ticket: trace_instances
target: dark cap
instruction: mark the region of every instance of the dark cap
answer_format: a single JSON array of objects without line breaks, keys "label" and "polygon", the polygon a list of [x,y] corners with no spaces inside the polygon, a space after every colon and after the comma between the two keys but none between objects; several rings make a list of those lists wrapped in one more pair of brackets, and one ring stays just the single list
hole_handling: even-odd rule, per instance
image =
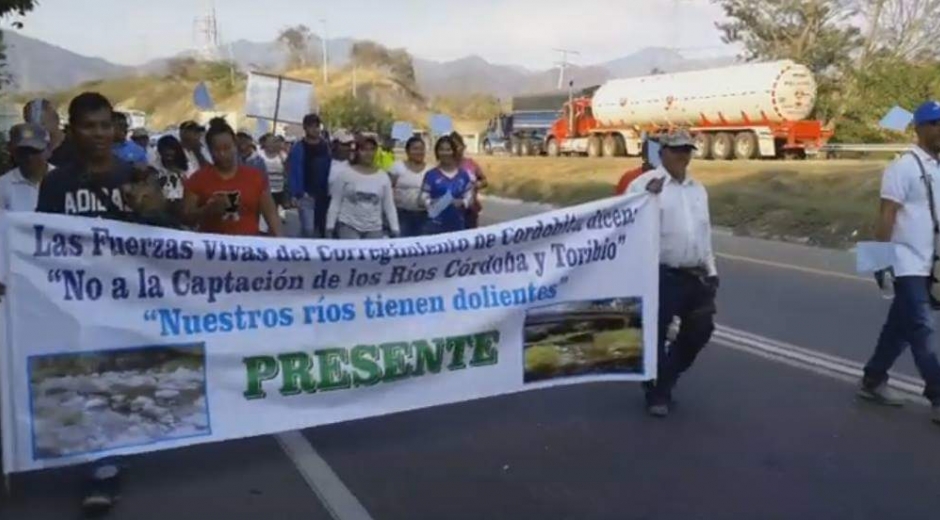
[{"label": "dark cap", "polygon": [[205,127],[192,120],[184,122],[179,127],[180,131],[189,131],[204,132],[206,131]]},{"label": "dark cap", "polygon": [[10,139],[11,145],[15,148],[29,148],[38,151],[44,151],[48,148],[50,141],[49,135],[43,127],[39,125],[30,123],[14,125],[10,130]]}]

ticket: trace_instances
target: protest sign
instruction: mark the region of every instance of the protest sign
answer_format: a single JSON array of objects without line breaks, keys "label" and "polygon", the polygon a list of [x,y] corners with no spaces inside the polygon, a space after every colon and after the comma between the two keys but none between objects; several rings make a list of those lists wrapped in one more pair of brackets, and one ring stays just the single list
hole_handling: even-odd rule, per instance
[{"label": "protest sign", "polygon": [[193,99],[195,106],[204,111],[214,111],[214,103],[208,90],[208,88],[205,82],[200,82],[194,90]]},{"label": "protest sign", "polygon": [[80,463],[94,459],[274,433],[563,384],[617,380],[645,380],[655,372],[658,270],[659,210],[656,198],[644,194],[613,198],[478,229],[430,237],[358,241],[308,240],[208,235],[85,218],[32,213],[9,214],[0,221],[0,268],[9,293],[3,301],[2,393],[3,464],[6,473]]},{"label": "protest sign", "polygon": [[880,120],[879,125],[881,128],[898,132],[904,132],[913,121],[913,114],[899,106],[895,106]]},{"label": "protest sign", "polygon": [[440,136],[448,134],[453,131],[453,123],[451,118],[445,114],[433,114],[429,120],[429,126],[433,135]]},{"label": "protest sign", "polygon": [[397,141],[404,142],[411,138],[414,134],[413,127],[410,123],[402,121],[396,121],[393,125],[391,131],[391,137]]},{"label": "protest sign", "polygon": [[278,122],[284,122],[300,124],[305,116],[310,113],[315,94],[313,84],[305,81],[278,76],[255,72],[250,72],[248,78],[246,89],[245,116],[253,118],[266,119]]}]

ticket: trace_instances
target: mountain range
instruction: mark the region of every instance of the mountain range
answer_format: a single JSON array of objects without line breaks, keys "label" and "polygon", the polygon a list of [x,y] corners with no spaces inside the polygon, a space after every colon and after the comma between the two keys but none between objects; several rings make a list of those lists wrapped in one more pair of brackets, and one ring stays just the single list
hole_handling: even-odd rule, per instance
[{"label": "mountain range", "polygon": [[[50,92],[70,88],[87,81],[163,72],[173,58],[193,56],[192,52],[155,60],[136,67],[115,64],[100,58],[84,56],[54,45],[9,30],[3,32],[3,41],[7,48],[8,70],[13,78],[12,90],[23,92]],[[551,91],[557,87],[559,69],[531,70],[519,66],[494,64],[476,55],[451,61],[439,62],[415,57],[413,61],[418,85],[421,92],[429,96],[481,93],[504,97],[527,93]],[[653,71],[672,72],[701,69],[733,63],[735,58],[730,56],[704,60],[687,59],[674,50],[650,47],[611,61],[591,66],[569,66],[565,71],[565,77],[584,87],[598,84],[612,78],[646,75]],[[233,60],[244,70],[282,70],[288,54],[277,42],[254,42],[238,39],[220,50],[220,58]],[[351,50],[355,40],[343,38],[327,41],[331,67],[348,65]],[[310,54],[319,58],[322,54],[320,40],[315,36],[310,42]]]}]

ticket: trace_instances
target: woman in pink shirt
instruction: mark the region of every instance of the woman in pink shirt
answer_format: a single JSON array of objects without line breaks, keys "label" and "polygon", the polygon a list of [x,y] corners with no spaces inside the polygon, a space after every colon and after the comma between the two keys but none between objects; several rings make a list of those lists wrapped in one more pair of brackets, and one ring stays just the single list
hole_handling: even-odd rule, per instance
[{"label": "woman in pink shirt", "polygon": [[452,132],[451,137],[457,147],[456,152],[459,163],[459,167],[469,173],[473,182],[472,202],[466,210],[466,229],[478,228],[479,222],[479,216],[482,210],[482,206],[479,200],[479,191],[487,187],[488,183],[483,171],[478,163],[465,155],[466,147],[465,143],[462,137],[458,132]]}]

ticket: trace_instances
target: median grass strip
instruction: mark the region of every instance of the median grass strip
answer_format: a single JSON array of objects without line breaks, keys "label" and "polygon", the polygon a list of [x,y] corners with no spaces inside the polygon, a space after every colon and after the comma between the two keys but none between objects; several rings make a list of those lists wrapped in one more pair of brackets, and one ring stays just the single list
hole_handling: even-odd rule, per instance
[{"label": "median grass strip", "polygon": [[[800,241],[830,247],[843,247],[871,237],[877,209],[881,173],[886,165],[885,161],[834,160],[830,161],[694,161],[691,167],[691,173],[708,187],[713,224],[734,229],[739,234]],[[640,164],[636,159],[550,158],[542,157],[477,157],[490,181],[489,193],[500,196],[567,206],[611,196],[616,183],[623,172]]]}]

